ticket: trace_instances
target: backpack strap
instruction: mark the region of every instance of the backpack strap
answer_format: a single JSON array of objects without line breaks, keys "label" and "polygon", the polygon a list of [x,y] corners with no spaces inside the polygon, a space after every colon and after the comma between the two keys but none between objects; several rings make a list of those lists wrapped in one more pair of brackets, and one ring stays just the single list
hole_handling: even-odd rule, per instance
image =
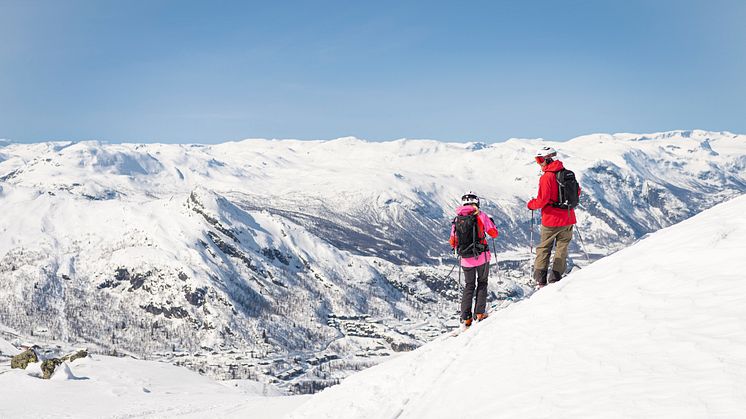
[{"label": "backpack strap", "polygon": [[[557,196],[559,200],[560,194],[561,185],[558,178],[560,172],[564,171],[565,169],[564,168],[556,171],[550,171],[550,172],[555,174],[555,182],[557,186],[557,191],[558,193]],[[559,203],[558,199],[557,201],[551,202],[550,203],[551,206],[554,207]]]}]

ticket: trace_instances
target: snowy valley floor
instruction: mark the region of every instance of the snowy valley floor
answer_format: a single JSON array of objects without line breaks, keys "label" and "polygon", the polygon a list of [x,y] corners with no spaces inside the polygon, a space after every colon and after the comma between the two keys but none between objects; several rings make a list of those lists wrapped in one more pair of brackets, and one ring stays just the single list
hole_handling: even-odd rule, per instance
[{"label": "snowy valley floor", "polygon": [[413,352],[366,370],[316,395],[289,416],[293,418],[592,418],[743,418],[746,411],[746,283],[740,263],[746,251],[746,196],[742,196],[672,227],[657,232],[641,242],[600,261],[535,294],[532,298],[507,308],[457,337],[444,337]]}]

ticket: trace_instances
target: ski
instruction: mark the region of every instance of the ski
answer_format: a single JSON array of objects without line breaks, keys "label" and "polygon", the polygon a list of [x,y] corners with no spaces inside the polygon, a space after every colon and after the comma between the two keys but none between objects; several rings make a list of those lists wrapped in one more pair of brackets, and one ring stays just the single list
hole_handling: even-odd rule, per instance
[{"label": "ski", "polygon": [[461,325],[457,328],[452,331],[448,334],[452,337],[456,337],[474,327],[475,325],[476,324],[471,324],[473,325],[467,327],[463,325]]},{"label": "ski", "polygon": [[450,332],[449,334],[451,337],[455,337],[473,328],[482,321],[486,320],[491,315],[492,311],[488,311],[485,316],[481,321],[474,319],[474,320],[470,326],[465,326],[462,324],[457,328]]}]

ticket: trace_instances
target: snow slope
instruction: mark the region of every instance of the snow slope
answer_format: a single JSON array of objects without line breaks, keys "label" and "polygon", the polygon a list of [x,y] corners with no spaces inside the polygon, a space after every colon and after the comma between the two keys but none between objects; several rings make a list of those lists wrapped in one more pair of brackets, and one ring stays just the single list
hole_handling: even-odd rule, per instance
[{"label": "snow slope", "polygon": [[655,234],[636,244],[571,275],[558,284],[546,288],[529,299],[513,305],[455,338],[442,338],[419,349],[348,378],[340,385],[322,391],[292,413],[290,418],[436,418],[469,417],[532,418],[742,418],[746,409],[746,284],[739,262],[746,253],[746,196],[741,196]]},{"label": "snow slope", "polygon": [[16,355],[20,352],[17,348],[6,341],[2,339],[0,339],[0,356],[4,356],[7,357]]},{"label": "snow slope", "polygon": [[[208,416],[226,418],[277,418],[297,407],[307,396],[272,397],[262,395],[268,391],[257,383],[241,381],[219,383],[190,371],[164,363],[95,355],[60,365],[50,380],[43,380],[33,375],[40,373],[39,364],[32,364],[25,370],[9,370],[7,364],[0,366],[0,418],[65,418],[146,417],[158,418],[167,417],[203,418]],[[9,342],[0,339],[0,348],[13,347]]]}]

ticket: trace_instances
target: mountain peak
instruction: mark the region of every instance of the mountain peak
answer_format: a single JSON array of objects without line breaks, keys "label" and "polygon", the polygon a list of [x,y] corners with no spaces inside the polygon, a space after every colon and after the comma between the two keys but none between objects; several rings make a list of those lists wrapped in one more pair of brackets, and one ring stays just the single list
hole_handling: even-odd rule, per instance
[{"label": "mountain peak", "polygon": [[344,136],[346,137],[341,137],[327,141],[330,143],[337,144],[354,145],[358,144],[369,143],[369,141],[353,136]]}]

